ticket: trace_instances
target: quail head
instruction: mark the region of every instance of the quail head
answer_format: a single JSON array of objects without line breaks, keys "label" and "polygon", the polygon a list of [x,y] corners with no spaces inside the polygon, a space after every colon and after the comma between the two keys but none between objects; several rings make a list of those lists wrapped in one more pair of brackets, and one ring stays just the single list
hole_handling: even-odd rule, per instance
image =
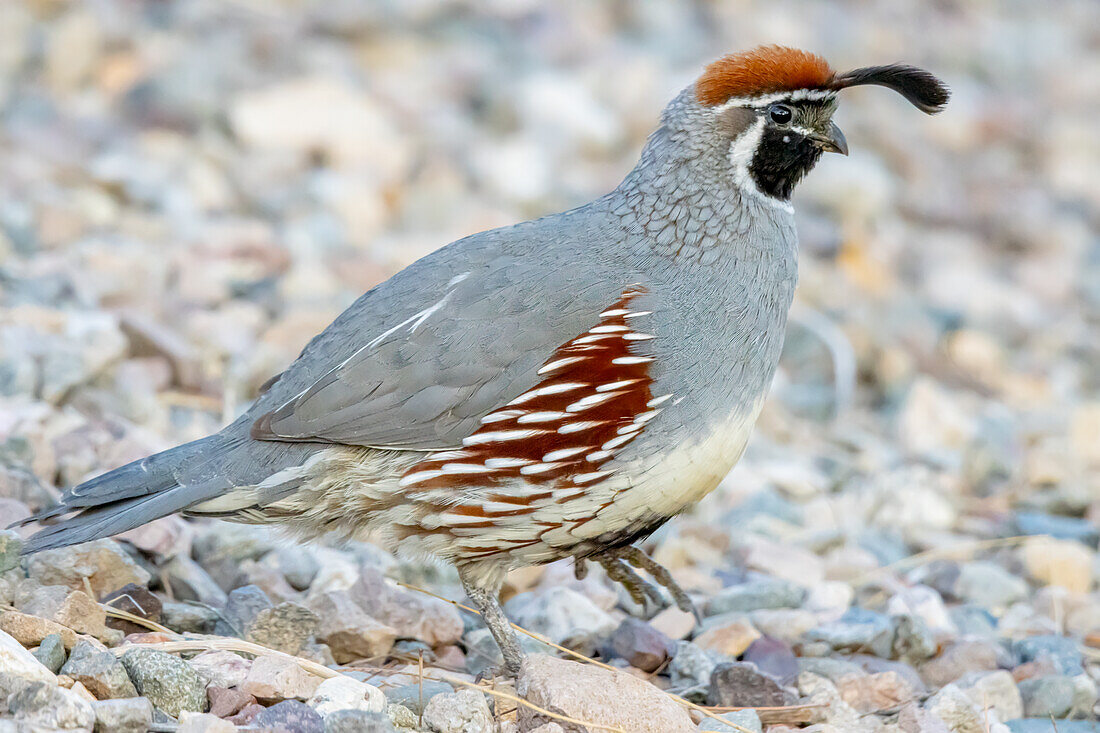
[{"label": "quail head", "polygon": [[581,571],[589,559],[599,563],[639,601],[662,593],[637,572],[644,571],[686,609],[690,602],[667,574],[633,545],[712,490],[740,457],[776,369],[796,280],[796,237],[790,195],[823,152],[848,153],[845,138],[832,119],[840,90],[867,83],[892,88],[925,113],[939,111],[949,91],[933,75],[906,65],[876,66],[838,74],[818,55],[773,45],[721,58],[669,103],[634,168],[614,191],[573,210],[460,239],[420,260],[365,294],[305,347],[298,359],[272,381],[245,414],[218,433],[119,468],[65,491],[59,505],[32,518],[47,524],[24,545],[27,553],[113,535],[174,512],[283,526],[300,537],[369,535],[396,552],[435,556],[453,564],[500,646],[508,669],[517,672],[523,655],[496,598],[506,573],[515,567],[573,557]]}]

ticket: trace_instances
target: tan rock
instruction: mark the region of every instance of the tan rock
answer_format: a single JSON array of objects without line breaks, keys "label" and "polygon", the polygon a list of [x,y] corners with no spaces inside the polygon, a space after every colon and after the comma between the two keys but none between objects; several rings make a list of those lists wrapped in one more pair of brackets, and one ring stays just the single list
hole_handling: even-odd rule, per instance
[{"label": "tan rock", "polygon": [[738,657],[757,639],[761,637],[761,633],[745,620],[735,620],[725,624],[713,627],[694,638],[694,643],[703,648],[732,657]]},{"label": "tan rock", "polygon": [[675,607],[670,607],[661,611],[648,622],[652,627],[674,640],[682,640],[687,638],[695,627],[696,621],[694,614],[683,611]]},{"label": "tan rock", "polygon": [[320,619],[315,637],[329,646],[337,662],[346,663],[359,659],[375,657],[387,653],[392,647],[398,631],[367,614],[353,599],[348,591],[337,590],[320,594],[310,600],[309,607]]},{"label": "tan rock", "polygon": [[1039,582],[1063,587],[1072,592],[1087,593],[1091,590],[1094,555],[1086,546],[1071,540],[1062,540],[1041,536],[1037,536],[1027,540],[1022,549],[1024,563],[1029,575]]},{"label": "tan rock", "polygon": [[[686,710],[653,685],[627,674],[543,655],[529,655],[517,681],[517,692],[536,706],[559,711],[567,716],[605,726],[618,727],[633,733],[693,733],[697,730]],[[521,729],[544,724],[531,709],[520,707]]]},{"label": "tan rock", "polygon": [[150,580],[150,574],[131,558],[116,541],[104,539],[56,550],[46,550],[30,556],[27,560],[28,576],[43,585],[64,585],[75,590],[83,590],[86,577],[96,598],[132,583],[145,586]]},{"label": "tan rock", "polygon": [[837,681],[837,687],[843,700],[861,714],[867,714],[889,709],[911,702],[916,698],[918,692],[909,681],[896,672],[889,671],[876,674],[850,676]]},{"label": "tan rock", "polygon": [[59,634],[66,649],[70,649],[83,637],[74,631],[55,622],[37,617],[17,611],[4,611],[0,616],[0,631],[10,635],[25,647],[37,646],[47,636],[51,634]]},{"label": "tan rock", "polygon": [[262,655],[256,657],[240,689],[262,700],[298,699],[304,701],[310,699],[322,682],[322,678],[307,672],[291,659],[273,655]]}]

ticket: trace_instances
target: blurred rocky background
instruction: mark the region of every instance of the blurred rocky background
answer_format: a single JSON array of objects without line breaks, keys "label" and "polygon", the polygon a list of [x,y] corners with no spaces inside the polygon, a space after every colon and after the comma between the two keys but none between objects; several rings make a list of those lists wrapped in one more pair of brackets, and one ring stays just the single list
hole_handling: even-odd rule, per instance
[{"label": "blurred rocky background", "polygon": [[[608,2],[377,0],[8,0],[0,3],[0,524],[16,521],[89,476],[220,428],[352,299],[420,256],[462,235],[571,207],[611,189],[630,168],[664,104],[717,55],[771,41],[820,51],[837,69],[902,60],[932,69],[954,88],[948,111],[928,119],[886,91],[847,91],[837,117],[853,154],[826,158],[795,195],[802,244],[801,283],[782,370],[746,458],[702,506],[661,530],[647,546],[692,593],[706,618],[699,628],[680,612],[636,608],[597,574],[577,583],[566,566],[517,572],[507,590],[513,621],[653,683],[596,702],[574,699],[577,670],[547,659],[526,683],[529,700],[582,719],[596,707],[625,730],[695,730],[697,723],[655,688],[669,689],[701,704],[783,709],[727,713],[737,730],[1044,732],[1094,731],[1100,639],[1097,548],[1100,487],[1100,9],[1095,0],[894,2],[761,0]],[[298,549],[266,531],[170,518],[116,539],[19,560],[19,532],[0,536],[0,731],[38,729],[229,731],[236,725],[258,730],[574,731],[463,685],[496,661],[477,619],[392,584],[395,578],[461,600],[451,572],[398,559],[366,544]],[[285,657],[220,651],[178,654],[119,646],[126,633],[130,643],[217,635],[242,638],[348,672],[325,682]],[[98,600],[168,628],[108,619]],[[450,676],[451,685],[418,677],[419,661]]]}]

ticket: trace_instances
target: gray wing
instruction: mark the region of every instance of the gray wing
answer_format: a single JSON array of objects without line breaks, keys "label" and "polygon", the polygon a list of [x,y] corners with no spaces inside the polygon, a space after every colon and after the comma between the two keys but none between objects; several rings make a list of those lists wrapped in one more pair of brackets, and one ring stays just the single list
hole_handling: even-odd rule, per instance
[{"label": "gray wing", "polygon": [[[545,220],[458,242],[411,266],[363,297],[316,340],[254,407],[253,437],[264,440],[319,441],[374,447],[428,450],[452,447],[477,429],[480,417],[534,386],[538,369],[559,346],[598,322],[600,311],[622,290],[623,283],[606,281],[592,261],[586,263],[571,255],[553,263],[546,247],[537,247]],[[560,237],[562,227],[550,227]]]}]

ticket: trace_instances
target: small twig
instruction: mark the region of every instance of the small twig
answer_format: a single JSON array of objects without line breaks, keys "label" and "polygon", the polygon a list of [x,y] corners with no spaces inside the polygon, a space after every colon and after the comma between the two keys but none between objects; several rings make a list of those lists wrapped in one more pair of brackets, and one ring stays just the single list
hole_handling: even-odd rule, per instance
[{"label": "small twig", "polygon": [[340,672],[331,669],[310,660],[239,639],[223,637],[207,637],[209,638],[164,642],[128,644],[115,647],[111,651],[120,656],[129,649],[140,648],[153,649],[170,653],[195,651],[222,650],[244,653],[256,656],[266,655],[280,657],[295,662],[304,670],[325,679],[341,676]]},{"label": "small twig", "polygon": [[1025,535],[962,543],[951,547],[935,548],[909,556],[900,560],[864,573],[852,581],[852,585],[857,587],[865,584],[874,577],[886,573],[916,567],[938,559],[948,559],[960,555],[971,555],[980,551],[1017,545],[1027,540],[1044,535]]}]

